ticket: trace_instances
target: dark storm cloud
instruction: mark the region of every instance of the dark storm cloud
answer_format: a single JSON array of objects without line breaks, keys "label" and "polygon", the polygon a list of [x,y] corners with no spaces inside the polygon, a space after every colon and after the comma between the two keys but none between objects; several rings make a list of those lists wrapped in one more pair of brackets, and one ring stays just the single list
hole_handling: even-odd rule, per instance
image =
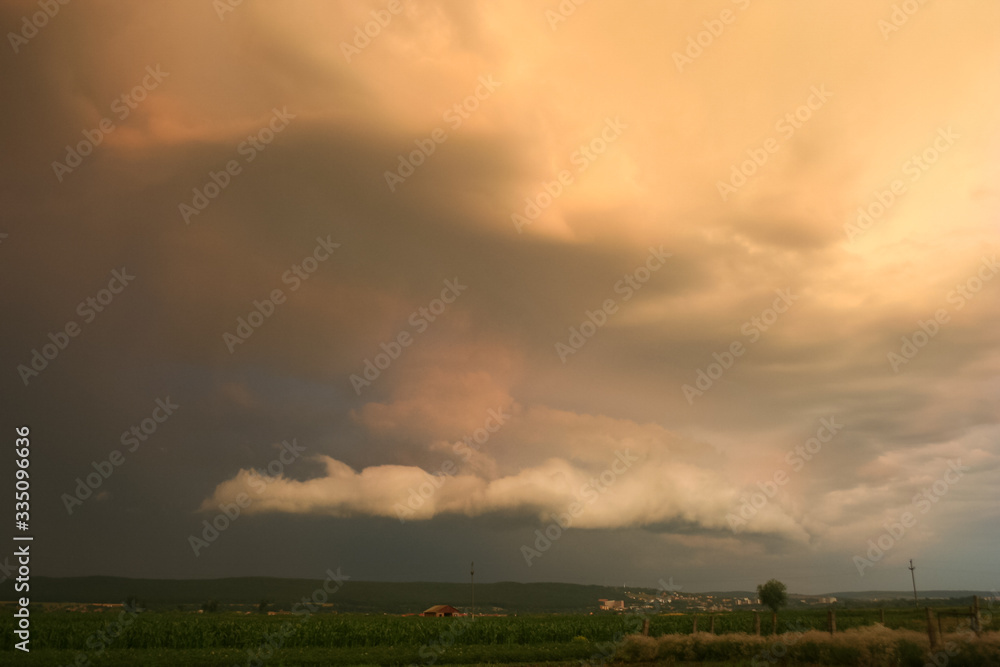
[{"label": "dark storm cloud", "polygon": [[[7,322],[0,336],[11,418],[30,423],[38,441],[39,534],[75,558],[42,557],[51,574],[126,572],[139,575],[313,574],[331,540],[346,570],[366,578],[451,578],[431,568],[446,544],[495,552],[495,578],[653,581],[672,574],[661,553],[692,583],[739,554],[740,582],[781,565],[791,573],[822,562],[838,580],[801,578],[801,591],[861,587],[850,556],[958,458],[971,468],[956,490],[907,536],[916,551],[978,533],[995,510],[996,303],[989,259],[996,251],[995,200],[979,196],[995,166],[995,81],[948,46],[957,38],[990,52],[995,10],[984,6],[944,16],[928,5],[907,29],[884,40],[876,25],[886,8],[829,8],[794,19],[755,4],[683,73],[670,57],[706,19],[699,8],[626,10],[587,5],[553,32],[540,8],[442,2],[408,8],[347,63],[341,44],[371,17],[364,7],[244,5],[221,18],[204,2],[144,6],[68,5],[26,45],[0,62],[11,96],[3,108],[5,237],[0,245]],[[305,449],[217,544],[195,558],[186,540],[252,469],[265,470],[291,438]],[[526,566],[518,548],[625,449],[642,456],[536,565]],[[831,416],[846,426],[739,535],[726,518]],[[411,521],[398,523],[393,507],[450,460],[457,471]],[[63,498],[117,448],[126,461],[69,515]],[[779,147],[723,202],[717,184],[771,136]],[[862,236],[844,229],[898,177],[907,188]],[[167,397],[181,406],[132,452],[121,439]],[[19,371],[71,321],[81,329],[36,376]],[[801,107],[817,85],[832,95],[787,137],[775,124]],[[413,340],[365,386],[351,380],[403,333]],[[490,409],[510,412],[510,419],[468,459],[460,445],[486,424]],[[745,350],[693,401],[684,392],[736,343]],[[891,359],[942,308],[949,318],[904,364]],[[69,173],[55,167],[105,120],[115,125]],[[561,358],[557,343],[569,344],[610,298],[616,307],[575,352]],[[904,170],[951,125],[959,137],[925,169]],[[91,317],[80,304],[103,295],[116,270],[136,277]],[[435,150],[390,190],[386,176],[430,140]],[[446,290],[446,280],[468,286],[432,320],[422,313]],[[278,552],[254,550],[271,541],[298,545],[303,562],[279,564]],[[405,548],[413,563],[403,572],[371,555]],[[6,5],[0,21],[14,30],[32,4]],[[643,274],[651,249],[670,256]],[[541,209],[529,225],[516,225],[533,204]]]}]

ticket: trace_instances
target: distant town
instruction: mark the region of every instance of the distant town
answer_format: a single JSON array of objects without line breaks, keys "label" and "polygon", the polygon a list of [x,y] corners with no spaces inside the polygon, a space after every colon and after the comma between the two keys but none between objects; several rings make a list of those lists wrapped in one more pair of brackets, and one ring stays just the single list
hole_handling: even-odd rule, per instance
[{"label": "distant town", "polygon": [[[627,613],[654,612],[664,613],[723,612],[745,609],[760,608],[761,604],[756,595],[737,593],[733,594],[691,593],[672,592],[666,593],[650,593],[639,591],[625,591],[622,600],[599,599],[600,610]],[[789,596],[790,606],[808,606],[829,605],[838,602],[836,597]]]}]

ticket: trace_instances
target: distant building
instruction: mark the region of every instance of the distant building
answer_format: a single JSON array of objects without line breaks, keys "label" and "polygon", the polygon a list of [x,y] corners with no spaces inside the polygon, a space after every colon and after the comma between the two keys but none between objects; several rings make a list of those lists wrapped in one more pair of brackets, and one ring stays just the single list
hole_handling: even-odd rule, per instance
[{"label": "distant building", "polygon": [[459,610],[449,605],[435,605],[422,612],[421,616],[430,617],[451,617],[460,615]]},{"label": "distant building", "polygon": [[624,611],[625,605],[623,600],[617,600],[599,599],[601,606],[601,610],[620,610]]}]

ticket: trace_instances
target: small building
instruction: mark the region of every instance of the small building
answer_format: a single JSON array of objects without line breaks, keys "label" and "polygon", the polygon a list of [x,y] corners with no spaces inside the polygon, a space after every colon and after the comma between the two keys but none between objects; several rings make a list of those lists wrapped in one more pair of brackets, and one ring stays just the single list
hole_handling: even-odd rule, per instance
[{"label": "small building", "polygon": [[457,609],[449,605],[435,605],[422,612],[421,616],[430,617],[449,617],[462,615]]},{"label": "small building", "polygon": [[625,609],[624,600],[617,600],[599,599],[601,606],[601,610],[619,610],[623,611]]}]

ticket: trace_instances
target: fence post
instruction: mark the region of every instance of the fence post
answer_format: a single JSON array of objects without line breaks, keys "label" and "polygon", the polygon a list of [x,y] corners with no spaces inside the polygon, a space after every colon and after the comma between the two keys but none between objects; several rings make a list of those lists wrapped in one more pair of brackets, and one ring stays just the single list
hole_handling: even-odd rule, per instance
[{"label": "fence post", "polygon": [[760,612],[755,610],[754,612],[754,624],[755,634],[759,637],[761,633]]},{"label": "fence post", "polygon": [[973,600],[972,629],[979,637],[981,629],[981,618],[978,595],[973,595]]},{"label": "fence post", "polygon": [[694,615],[693,620],[693,627],[692,634],[693,634],[697,633],[698,629],[698,619],[697,615]]},{"label": "fence post", "polygon": [[777,612],[772,612],[772,635],[777,635]]},{"label": "fence post", "polygon": [[828,623],[829,631],[832,635],[836,633],[836,617],[834,609],[828,609]]},{"label": "fence post", "polygon": [[884,608],[880,610],[880,622],[883,626],[885,623],[885,612]]},{"label": "fence post", "polygon": [[716,633],[715,632],[715,619],[716,618],[714,615],[709,617],[709,632],[712,634]]},{"label": "fence post", "polygon": [[643,625],[642,632],[643,636],[649,636],[650,628],[650,621],[647,617],[643,621]]},{"label": "fence post", "polygon": [[925,607],[926,613],[928,631],[930,646],[932,650],[936,648],[938,644],[938,639],[933,620],[933,615],[930,607]]}]

